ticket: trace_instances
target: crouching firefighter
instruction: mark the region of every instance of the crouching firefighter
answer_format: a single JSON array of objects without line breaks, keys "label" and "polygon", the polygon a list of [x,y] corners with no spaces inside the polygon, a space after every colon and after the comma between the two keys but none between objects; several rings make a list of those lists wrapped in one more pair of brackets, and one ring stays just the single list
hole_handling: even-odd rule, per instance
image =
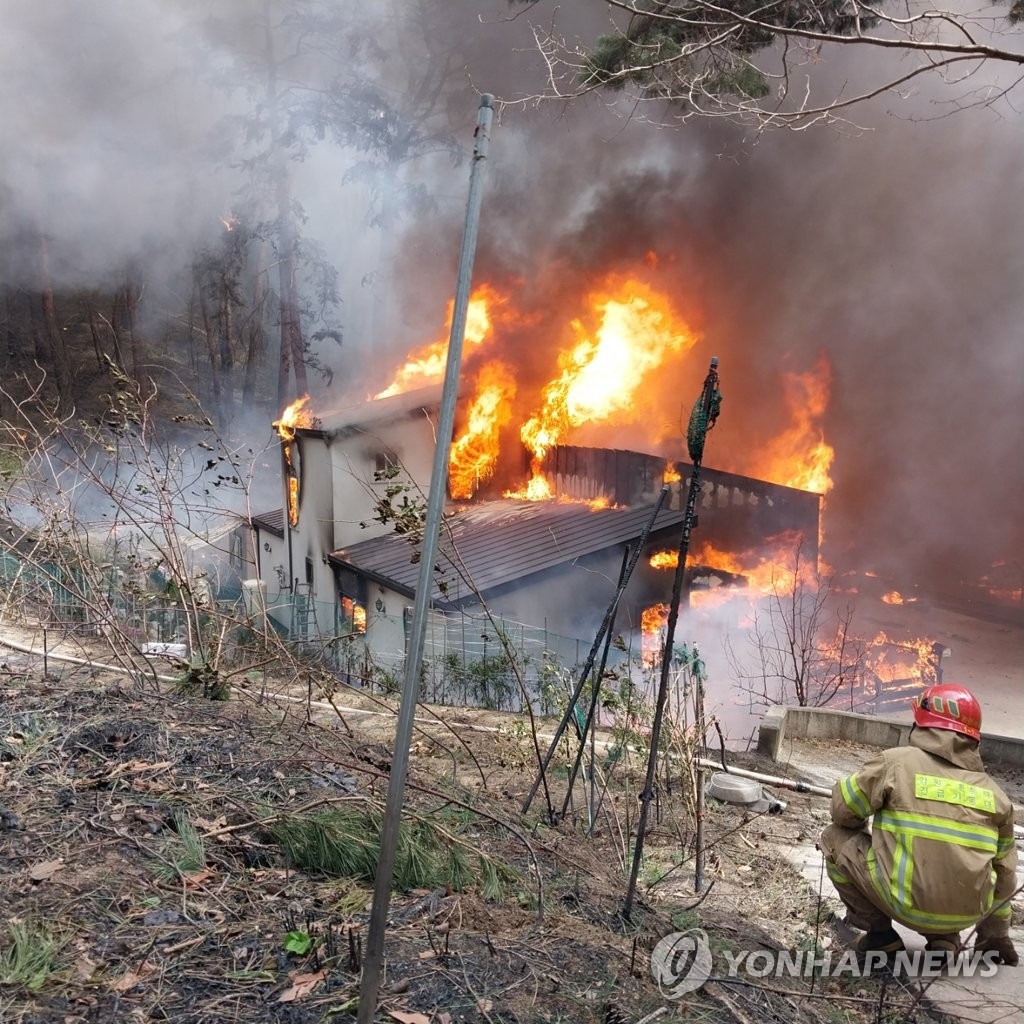
[{"label": "crouching firefighter", "polygon": [[819,841],[828,874],[847,908],[847,923],[865,932],[857,942],[857,953],[894,954],[905,947],[893,924],[894,920],[926,937],[926,949],[956,954],[961,950],[960,932],[977,926],[974,951],[992,953],[994,962],[1017,966],[1019,957],[1009,936],[1010,898],[1016,887],[1017,852],[1014,839],[1012,802],[986,772],[979,752],[981,709],[973,693],[959,685],[932,685],[912,700],[914,721],[907,746],[886,750],[837,783],[832,792],[832,820]]}]

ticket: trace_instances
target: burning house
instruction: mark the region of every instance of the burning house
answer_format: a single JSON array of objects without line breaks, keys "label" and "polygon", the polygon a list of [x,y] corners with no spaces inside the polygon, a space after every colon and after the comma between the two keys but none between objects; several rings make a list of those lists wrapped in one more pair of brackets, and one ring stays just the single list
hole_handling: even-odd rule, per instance
[{"label": "burning house", "polygon": [[[469,304],[462,389],[451,452],[445,522],[432,584],[428,650],[465,655],[495,641],[483,608],[571,664],[579,661],[616,588],[627,555],[644,532],[664,487],[667,493],[620,606],[617,629],[629,635],[660,627],[670,594],[689,479],[687,465],[674,459],[686,446],[678,426],[665,428],[665,393],[680,407],[681,359],[697,340],[656,292],[639,281],[619,281],[595,299],[594,329],[575,321],[555,369],[540,378],[508,354],[523,346],[495,341],[531,326],[493,286],[480,286]],[[258,589],[270,617],[293,638],[350,639],[396,664],[403,656],[419,571],[417,544],[430,481],[447,336],[413,354],[377,396],[347,410],[316,415],[303,398],[278,420],[286,501],[282,510],[253,517],[257,578],[246,585],[251,596]],[[744,582],[772,548],[800,549],[812,565],[818,553],[820,495],[811,484],[826,473],[832,453],[812,428],[805,452],[802,437],[784,437],[787,455],[798,476],[766,479],[705,467],[687,570],[692,595]],[[638,421],[648,427],[646,435],[621,429]]]},{"label": "burning house", "polygon": [[[619,629],[641,631],[646,613],[663,608],[670,590],[688,481],[687,464],[667,464],[663,456],[621,450],[555,445],[539,463],[522,450],[517,471],[539,474],[548,496],[533,501],[512,490],[496,495],[490,486],[478,498],[458,500],[450,494],[432,590],[431,645],[445,651],[478,645],[483,604],[506,621],[529,624],[563,652],[592,633],[613,593],[624,557],[645,530],[663,486],[669,490],[625,595]],[[304,411],[280,430],[287,507],[253,519],[260,577],[270,615],[295,638],[360,638],[371,651],[394,658],[403,655],[418,575],[417,534],[429,484],[439,393],[435,388],[381,398],[319,421]],[[817,553],[819,498],[816,494],[705,467],[688,575],[694,591],[745,581],[739,562],[723,564],[720,553],[769,546],[774,538],[800,536],[810,559]]]}]

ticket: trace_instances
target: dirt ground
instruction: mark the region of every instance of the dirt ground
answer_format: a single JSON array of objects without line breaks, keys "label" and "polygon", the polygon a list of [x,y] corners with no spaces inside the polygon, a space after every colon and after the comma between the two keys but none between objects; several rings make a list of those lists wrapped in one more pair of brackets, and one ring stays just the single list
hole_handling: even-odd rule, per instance
[{"label": "dirt ground", "polygon": [[[297,868],[276,830],[281,823],[339,808],[377,812],[385,799],[395,709],[380,697],[348,691],[314,694],[318,702],[263,700],[250,688],[221,703],[178,694],[170,684],[50,660],[45,676],[36,657],[0,652],[0,1021],[21,1024],[166,1021],[192,1024],[353,1022],[371,880]],[[621,919],[642,764],[627,758],[616,763],[593,838],[582,809],[551,825],[543,788],[526,815],[519,810],[536,765],[527,722],[480,712],[435,708],[418,714],[405,814],[464,855],[461,877],[395,892],[386,944],[386,976],[377,1020],[409,1024],[585,1022],[852,1022],[932,1019],[913,993],[887,981],[736,983],[719,978],[680,1000],[665,999],[650,974],[651,949],[664,934],[699,926],[708,932],[717,959],[722,949],[823,949],[837,941],[817,895],[778,852],[779,847],[813,839],[827,819],[827,801],[780,791],[786,811],[768,816],[708,799],[704,827],[707,886],[699,897],[694,892],[695,831],[690,789],[677,778],[660,778],[633,919]],[[551,766],[547,795],[556,809],[565,797],[566,762],[561,756]],[[779,767],[748,754],[730,756],[731,763],[778,774]]]}]

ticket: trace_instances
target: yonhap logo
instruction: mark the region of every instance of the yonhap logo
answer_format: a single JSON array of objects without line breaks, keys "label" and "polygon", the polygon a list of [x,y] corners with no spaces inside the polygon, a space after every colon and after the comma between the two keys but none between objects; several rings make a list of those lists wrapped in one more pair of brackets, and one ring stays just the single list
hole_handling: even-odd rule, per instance
[{"label": "yonhap logo", "polygon": [[710,977],[713,965],[711,952],[706,933],[698,928],[683,932],[670,933],[659,941],[651,954],[651,972],[664,998],[677,999],[700,988]]},{"label": "yonhap logo", "polygon": [[[918,980],[942,977],[987,978],[998,971],[998,955],[991,951],[980,952],[963,950],[955,954],[927,949],[903,950],[891,956],[875,951],[859,957],[852,949],[834,957],[831,951],[771,950],[761,948],[756,950],[719,951],[725,962],[722,978],[855,978],[868,977],[883,969],[892,976]],[[663,997],[675,1000],[701,988],[711,977],[714,966],[707,935],[701,928],[668,934],[657,943],[651,955],[651,972]]]}]

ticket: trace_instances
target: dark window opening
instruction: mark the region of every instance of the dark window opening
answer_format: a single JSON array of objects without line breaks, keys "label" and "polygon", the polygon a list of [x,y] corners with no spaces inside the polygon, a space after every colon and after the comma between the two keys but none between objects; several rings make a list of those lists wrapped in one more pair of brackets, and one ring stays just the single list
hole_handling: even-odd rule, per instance
[{"label": "dark window opening", "polygon": [[398,456],[393,452],[389,450],[381,450],[373,454],[375,479],[389,479],[400,469]]}]

